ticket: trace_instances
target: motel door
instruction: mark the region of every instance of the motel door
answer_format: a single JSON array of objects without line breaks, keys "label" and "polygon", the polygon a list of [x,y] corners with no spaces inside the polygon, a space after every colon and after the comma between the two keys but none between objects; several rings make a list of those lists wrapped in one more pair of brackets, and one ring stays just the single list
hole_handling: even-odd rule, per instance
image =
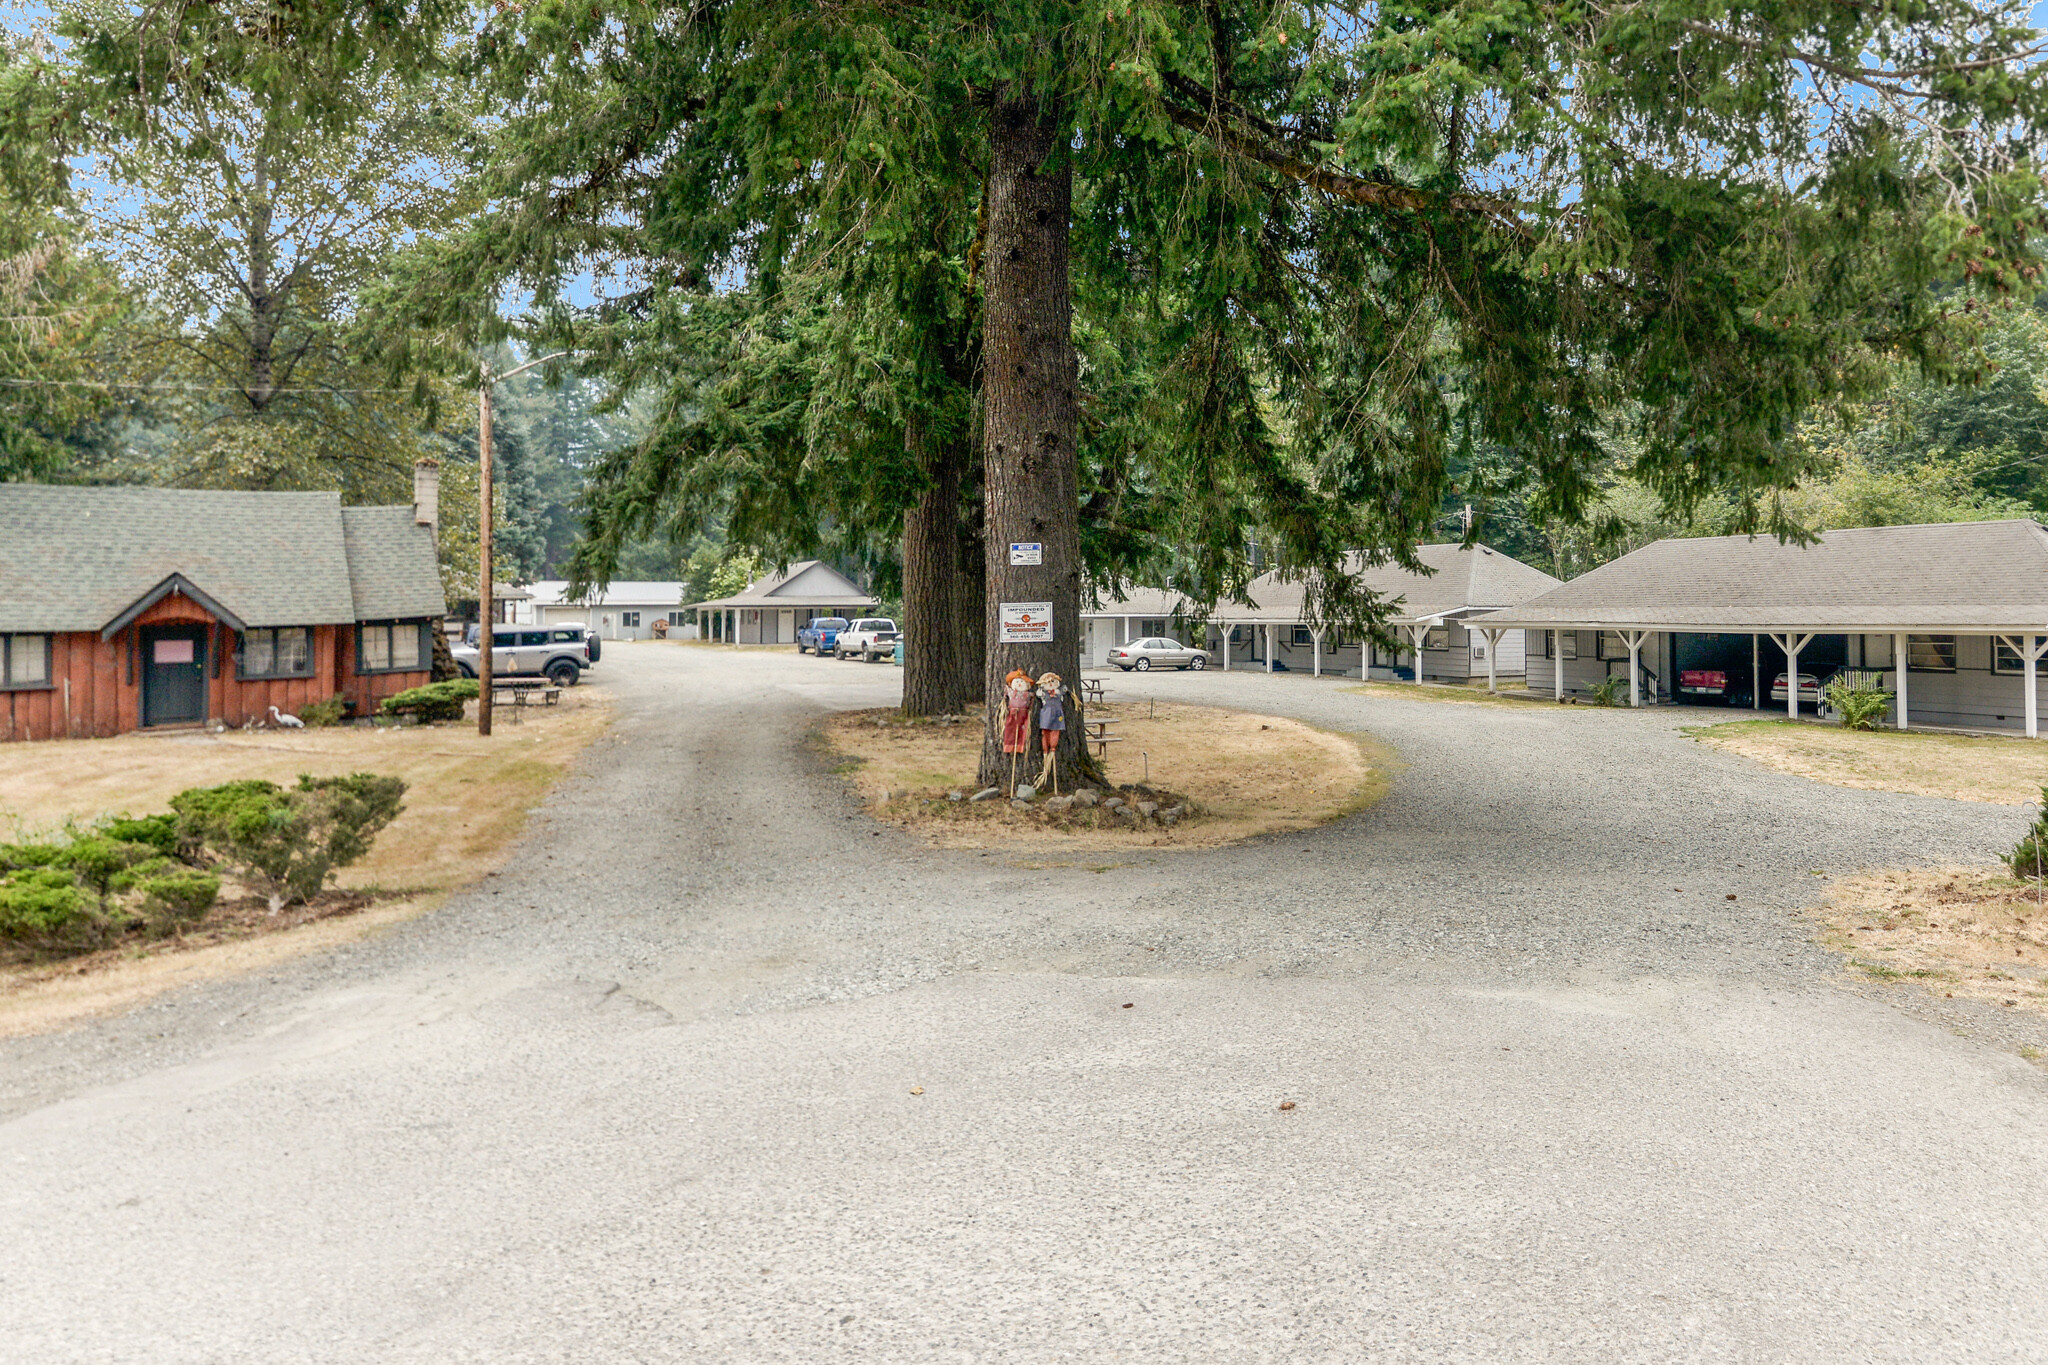
[{"label": "motel door", "polygon": [[206,654],[207,630],[197,626],[144,627],[141,642],[144,658],[143,689],[143,725],[148,726],[205,721],[207,714]]}]

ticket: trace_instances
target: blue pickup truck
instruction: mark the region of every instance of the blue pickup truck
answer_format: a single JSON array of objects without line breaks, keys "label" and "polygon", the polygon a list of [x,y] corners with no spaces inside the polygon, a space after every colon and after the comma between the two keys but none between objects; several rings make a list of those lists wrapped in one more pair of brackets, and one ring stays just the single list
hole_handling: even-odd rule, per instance
[{"label": "blue pickup truck", "polygon": [[849,625],[845,618],[833,617],[820,617],[812,620],[797,632],[797,647],[799,654],[810,652],[822,658],[833,654],[839,633]]}]

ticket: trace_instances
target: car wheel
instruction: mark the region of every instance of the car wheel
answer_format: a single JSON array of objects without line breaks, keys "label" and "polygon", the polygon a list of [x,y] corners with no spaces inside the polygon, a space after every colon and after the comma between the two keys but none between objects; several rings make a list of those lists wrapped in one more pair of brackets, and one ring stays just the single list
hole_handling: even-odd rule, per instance
[{"label": "car wheel", "polygon": [[833,653],[833,657],[838,661],[843,661],[845,656],[843,651],[835,646]]},{"label": "car wheel", "polygon": [[475,679],[477,675],[476,671],[467,664],[458,664],[458,668],[461,676],[468,679]]},{"label": "car wheel", "polygon": [[1134,667],[1139,671],[1150,671],[1150,660],[1142,658],[1135,663]]},{"label": "car wheel", "polygon": [[1203,671],[1206,667],[1206,656],[1197,653],[1190,661],[1188,667],[1196,671]]},{"label": "car wheel", "polygon": [[547,678],[557,687],[566,688],[576,685],[580,677],[580,670],[574,663],[567,660],[558,660],[548,665]]}]

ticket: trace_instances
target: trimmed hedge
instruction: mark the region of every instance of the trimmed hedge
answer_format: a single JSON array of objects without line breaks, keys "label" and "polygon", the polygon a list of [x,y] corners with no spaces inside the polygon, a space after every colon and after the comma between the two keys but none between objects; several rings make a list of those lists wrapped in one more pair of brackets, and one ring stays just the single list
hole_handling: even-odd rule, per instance
[{"label": "trimmed hedge", "polygon": [[477,698],[480,692],[478,680],[460,678],[409,689],[384,699],[379,708],[382,714],[391,716],[412,715],[423,721],[458,721],[462,719],[466,701]]}]

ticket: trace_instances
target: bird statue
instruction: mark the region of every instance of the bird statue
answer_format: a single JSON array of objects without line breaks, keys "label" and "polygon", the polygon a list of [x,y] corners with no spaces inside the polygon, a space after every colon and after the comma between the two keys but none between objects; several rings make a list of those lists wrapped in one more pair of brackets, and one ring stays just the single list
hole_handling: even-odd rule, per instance
[{"label": "bird statue", "polygon": [[304,722],[295,715],[281,714],[278,707],[274,704],[269,707],[269,715],[274,723],[283,727],[296,729],[304,728]]}]

